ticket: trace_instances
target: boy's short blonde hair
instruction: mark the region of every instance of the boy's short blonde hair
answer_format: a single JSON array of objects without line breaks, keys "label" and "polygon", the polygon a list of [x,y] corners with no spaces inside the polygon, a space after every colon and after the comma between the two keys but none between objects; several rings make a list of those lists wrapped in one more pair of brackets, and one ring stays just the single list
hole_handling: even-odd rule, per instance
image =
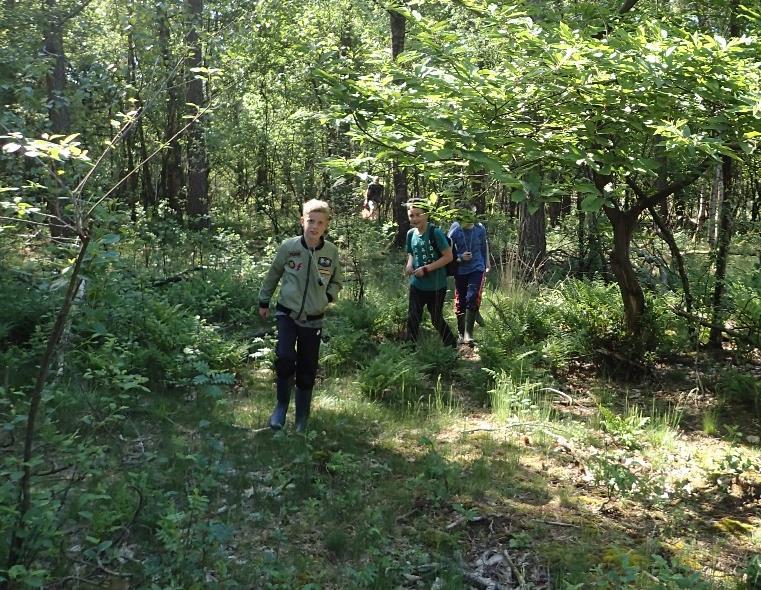
[{"label": "boy's short blonde hair", "polygon": [[303,204],[302,215],[305,216],[313,212],[316,212],[325,214],[329,221],[332,217],[332,212],[329,205],[326,201],[315,199],[311,199]]}]

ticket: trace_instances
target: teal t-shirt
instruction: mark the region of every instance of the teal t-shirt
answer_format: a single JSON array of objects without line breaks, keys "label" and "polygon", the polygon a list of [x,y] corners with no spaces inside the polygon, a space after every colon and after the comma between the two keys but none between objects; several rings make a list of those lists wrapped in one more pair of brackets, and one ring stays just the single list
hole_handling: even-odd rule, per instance
[{"label": "teal t-shirt", "polygon": [[[416,269],[433,262],[440,257],[439,252],[443,252],[451,247],[444,233],[440,228],[429,223],[424,234],[420,235],[414,227],[408,232],[407,241],[407,253],[412,255],[414,269]],[[421,290],[432,291],[443,289],[447,286],[446,268],[443,267],[430,272],[426,277],[420,278],[413,275],[410,280],[411,285]],[[438,247],[438,252],[432,246],[431,239],[435,240]]]}]

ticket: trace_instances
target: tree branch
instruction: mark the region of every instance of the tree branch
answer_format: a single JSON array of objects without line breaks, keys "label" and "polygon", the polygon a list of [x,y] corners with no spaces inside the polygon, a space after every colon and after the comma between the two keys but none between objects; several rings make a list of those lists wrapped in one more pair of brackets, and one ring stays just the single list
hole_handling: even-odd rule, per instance
[{"label": "tree branch", "polygon": [[649,196],[647,196],[631,177],[627,177],[626,182],[638,198],[638,202],[630,209],[638,214],[646,209],[654,206],[661,201],[674,193],[691,184],[701,177],[708,168],[712,158],[706,158],[697,168],[697,169],[682,179],[671,183],[662,189]]}]

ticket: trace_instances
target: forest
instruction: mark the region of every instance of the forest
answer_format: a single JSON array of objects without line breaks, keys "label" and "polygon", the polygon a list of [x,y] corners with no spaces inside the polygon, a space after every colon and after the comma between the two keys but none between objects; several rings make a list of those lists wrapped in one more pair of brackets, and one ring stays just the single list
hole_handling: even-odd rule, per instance
[{"label": "forest", "polygon": [[[0,300],[0,589],[99,589],[761,590],[761,10],[756,0],[0,0]],[[260,290],[282,240],[301,234],[302,205],[313,199],[327,201],[334,214],[325,238],[338,247],[344,287],[325,313],[309,428],[296,430],[291,411],[281,431],[269,427],[276,396],[276,319],[260,316]],[[413,200],[445,231],[467,209],[488,235],[488,267],[470,341],[446,347],[425,315],[420,337],[411,342],[407,328],[410,281],[405,275]],[[443,320],[462,336],[463,315],[453,307],[454,279],[448,278]],[[364,208],[370,185],[376,209]]]}]

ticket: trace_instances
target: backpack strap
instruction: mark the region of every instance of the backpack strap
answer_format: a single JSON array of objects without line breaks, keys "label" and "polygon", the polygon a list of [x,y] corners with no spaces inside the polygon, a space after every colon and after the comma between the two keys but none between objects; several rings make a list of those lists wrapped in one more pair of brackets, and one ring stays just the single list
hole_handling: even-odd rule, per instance
[{"label": "backpack strap", "polygon": [[434,233],[437,226],[429,222],[427,230],[429,243],[437,254],[437,258],[441,258],[442,253],[435,239]]}]

